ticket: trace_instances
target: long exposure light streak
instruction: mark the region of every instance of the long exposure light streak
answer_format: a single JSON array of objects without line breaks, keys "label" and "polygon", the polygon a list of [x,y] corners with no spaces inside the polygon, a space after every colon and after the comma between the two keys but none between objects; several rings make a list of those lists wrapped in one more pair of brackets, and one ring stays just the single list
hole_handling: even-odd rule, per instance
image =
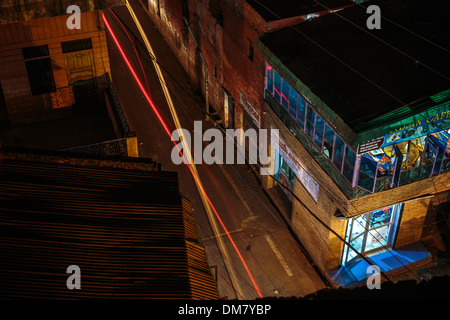
[{"label": "long exposure light streak", "polygon": [[[157,108],[145,88],[120,44],[107,19],[103,12],[102,16],[104,23],[126,64],[133,76],[141,91],[151,107],[161,124],[164,130],[169,137],[172,137],[172,134]],[[218,213],[206,192],[198,176],[198,173],[194,172],[193,165],[187,164],[189,170],[202,194],[206,199],[213,212],[231,243],[243,265],[259,297],[262,298],[262,295],[246,263]],[[173,141],[181,155],[184,157],[177,145],[175,141]]]}]

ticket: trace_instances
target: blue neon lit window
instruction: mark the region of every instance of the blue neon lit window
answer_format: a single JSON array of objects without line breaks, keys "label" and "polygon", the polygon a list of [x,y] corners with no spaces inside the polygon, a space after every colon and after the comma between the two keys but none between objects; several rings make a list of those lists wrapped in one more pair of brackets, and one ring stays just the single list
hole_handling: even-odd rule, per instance
[{"label": "blue neon lit window", "polygon": [[398,223],[401,209],[403,204],[397,204],[392,206],[381,208],[371,212],[360,215],[349,220],[347,227],[346,240],[357,252],[353,251],[348,245],[344,246],[343,256],[342,260],[343,264],[347,263],[358,256],[358,253],[365,254],[379,249],[392,247],[396,230],[396,226]]},{"label": "blue neon lit window", "polygon": [[279,74],[274,70],[274,76],[273,80],[274,88],[273,95],[276,100],[280,103],[281,95],[281,78]]},{"label": "blue neon lit window", "polygon": [[335,138],[335,133],[333,129],[332,129],[326,124],[325,124],[324,143],[324,148],[323,152],[325,156],[327,156],[330,160],[332,157],[334,140]]},{"label": "blue neon lit window", "polygon": [[324,134],[324,121],[321,119],[319,115],[316,115],[315,131],[314,138],[314,142],[319,149],[322,150],[322,145]]},{"label": "blue neon lit window", "polygon": [[307,107],[306,122],[306,131],[307,135],[311,138],[313,138],[314,131],[315,117],[316,114],[314,110],[308,105]]},{"label": "blue neon lit window", "polygon": [[281,103],[286,110],[288,110],[289,100],[289,92],[290,87],[288,83],[282,77],[282,90]]},{"label": "blue neon lit window", "polygon": [[343,156],[345,145],[345,143],[341,140],[339,136],[336,135],[334,147],[333,159],[333,163],[339,170],[340,171],[342,166]]},{"label": "blue neon lit window", "polygon": [[266,90],[272,94],[273,96],[273,68],[269,65],[267,66],[266,81]]},{"label": "blue neon lit window", "polygon": [[343,171],[342,173],[346,179],[350,182],[352,182],[354,170],[354,166],[356,158],[356,154],[353,152],[354,151],[347,146],[346,147],[346,148],[344,160]]},{"label": "blue neon lit window", "polygon": [[292,118],[297,119],[297,103],[298,95],[296,91],[291,88],[290,87],[289,100],[289,114],[290,114]]},{"label": "blue neon lit window", "polygon": [[305,113],[306,103],[304,99],[300,96],[298,96],[298,100],[297,115],[297,122],[304,131],[305,117]]},{"label": "blue neon lit window", "polygon": [[358,186],[359,186],[371,192],[373,192],[375,180],[375,178],[378,162],[370,158],[364,154],[363,156],[362,154],[361,160],[358,181]]}]

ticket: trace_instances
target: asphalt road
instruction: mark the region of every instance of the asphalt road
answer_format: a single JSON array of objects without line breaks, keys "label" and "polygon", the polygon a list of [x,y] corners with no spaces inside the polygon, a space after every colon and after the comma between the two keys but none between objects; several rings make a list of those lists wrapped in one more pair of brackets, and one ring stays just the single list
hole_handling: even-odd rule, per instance
[{"label": "asphalt road", "polygon": [[[126,117],[131,129],[137,133],[140,156],[152,159],[162,164],[163,170],[178,171],[181,193],[190,200],[193,206],[200,236],[205,247],[213,275],[217,277],[218,290],[221,297],[231,299],[254,299],[260,297],[258,289],[262,297],[301,297],[326,287],[289,231],[280,215],[262,190],[257,179],[246,165],[197,165],[197,169],[204,188],[228,233],[216,219],[217,229],[212,228],[213,222],[209,216],[194,180],[186,165],[176,165],[172,162],[171,153],[174,146],[137,84],[110,35],[108,33],[108,48],[111,64],[113,82]],[[183,70],[144,10],[136,1],[132,1],[132,5],[152,46],[166,82],[182,127],[193,134],[194,120],[204,120],[205,116],[201,108],[201,99],[195,95]],[[119,22],[110,11],[106,11],[105,15],[131,64],[144,85],[149,91],[151,98],[171,132],[176,128],[151,58],[146,53],[144,46],[136,46],[141,62],[137,59],[135,51]],[[143,41],[126,7],[117,7],[114,11],[131,34]],[[212,127],[211,122],[203,121],[203,130]]]}]

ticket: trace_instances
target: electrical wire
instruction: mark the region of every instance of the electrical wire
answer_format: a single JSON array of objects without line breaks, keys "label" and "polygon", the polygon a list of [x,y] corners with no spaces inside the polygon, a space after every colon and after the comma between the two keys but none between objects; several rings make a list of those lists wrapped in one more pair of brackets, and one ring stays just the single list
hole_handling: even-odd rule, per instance
[{"label": "electrical wire", "polygon": [[[142,65],[140,57],[137,50],[136,49],[133,41],[129,35],[129,33],[125,30],[125,26],[119,17],[113,12],[115,15],[114,17],[116,18],[126,33],[128,38],[132,45],[135,50],[135,52],[140,63],[140,65],[145,76],[145,74],[145,72]],[[219,253],[221,256],[223,260],[225,260],[224,259],[228,261],[228,265],[239,273],[240,276],[247,285],[248,287],[248,283],[246,283],[246,281],[240,273],[227,258],[223,255],[222,251],[218,248],[217,244],[214,241],[214,244],[219,251]],[[254,290],[255,295],[258,296],[258,292],[254,289],[251,290]],[[135,35],[134,37],[135,41],[137,41],[137,37]],[[148,88],[148,84],[146,76],[145,79],[146,83],[147,81],[147,86]],[[233,291],[237,292],[237,291],[233,286]],[[228,272],[227,268],[225,268],[227,271]],[[113,9],[110,10],[113,11]]]},{"label": "electrical wire", "polygon": [[[399,24],[392,20],[385,17],[385,15],[380,15],[381,19],[385,20],[406,31],[431,44],[442,50],[447,51],[445,52],[450,53],[450,50],[428,39],[409,29]],[[367,7],[366,7],[361,3],[352,0],[348,0],[351,2],[355,5],[364,8],[365,12],[367,11]]]},{"label": "electrical wire", "polygon": [[[141,45],[142,45],[135,35],[134,40],[137,42]],[[160,66],[161,64],[158,62],[160,61],[156,61],[156,58],[152,56],[151,58],[157,62]],[[164,68],[167,73],[173,78],[172,74],[169,72]],[[271,281],[273,282],[273,281],[267,273],[266,274]],[[203,111],[201,107],[196,103],[197,106]],[[189,94],[189,95],[195,102],[195,99]],[[177,83],[176,80],[176,79],[174,79],[176,83],[179,85],[178,81]],[[285,229],[287,227],[284,225],[282,225]],[[304,248],[302,248],[302,251],[305,252]],[[131,37],[128,37],[130,41],[131,41]],[[147,53],[149,53],[145,50],[143,51]],[[132,32],[128,27],[127,27],[130,31],[131,32]],[[123,26],[124,26],[124,24],[120,24]],[[148,56],[150,54],[147,54],[147,55]],[[219,128],[221,128],[220,125]],[[324,279],[323,279],[324,281],[326,280]],[[279,224],[281,225],[281,223]],[[232,267],[234,267],[233,265]],[[242,240],[242,237],[241,238]],[[262,266],[261,267],[262,269]]]},{"label": "electrical wire", "polygon": [[[316,218],[323,225],[330,231],[334,234],[351,248],[364,260],[370,264],[369,260],[363,256],[341,237],[333,230],[316,216],[311,212],[297,196],[290,191],[296,199],[300,202],[302,206],[306,208],[306,210]],[[155,58],[157,57],[150,56],[151,55],[149,53],[145,51],[148,56],[153,60],[155,61],[161,66],[160,62]],[[273,179],[280,185],[283,186],[283,184],[277,179],[273,176],[269,176]],[[390,280],[384,273],[381,273],[389,282]],[[215,123],[219,125],[220,130],[224,131],[217,122]],[[236,140],[235,142],[233,138],[234,143],[238,146]],[[168,72],[163,66],[162,67],[166,72]],[[199,106],[202,111],[204,110]],[[168,74],[172,76],[169,72]]]},{"label": "electrical wire", "polygon": [[[104,15],[103,18],[106,25],[118,47],[125,61],[136,80],[142,92],[146,98],[152,108],[167,134],[171,137],[170,131],[162,118],[160,114],[156,109],[156,107],[148,95],[137,75],[131,65],[125,54],[119,45],[118,41],[113,33],[111,28]],[[203,194],[208,202],[216,217],[218,221],[224,230],[248,274],[256,290],[258,296],[262,298],[261,293],[247,265],[233,240],[218,213],[212,203],[210,199],[201,185],[199,185]],[[185,160],[184,163],[188,163],[184,158],[183,154],[176,143],[173,141],[183,159]],[[194,178],[194,179],[198,179],[194,173],[190,165],[187,165],[188,168]]]},{"label": "electrical wire", "polygon": [[[282,185],[278,180],[276,181],[281,185]],[[203,109],[202,111],[204,111]],[[167,73],[167,70],[166,71]],[[220,126],[219,125],[219,127],[220,127]],[[285,187],[286,187],[286,186],[285,185]]]},{"label": "electrical wire", "polygon": [[[332,13],[344,20],[353,25],[364,32],[386,45],[402,54],[410,59],[416,63],[423,65],[426,68],[438,75],[450,81],[450,78],[446,76],[435,70],[429,66],[413,57],[394,46],[380,38],[373,33],[369,32],[368,30],[364,28],[359,26],[350,20],[344,17],[337,12]],[[329,10],[331,10],[328,8],[317,0],[313,0],[313,1]]]},{"label": "electrical wire", "polygon": [[[342,16],[337,12],[333,12],[333,13],[361,30],[375,38],[379,41],[397,51],[411,59],[417,63],[418,62],[431,71],[444,78],[450,81],[450,78],[447,77],[438,72],[427,65],[421,62],[383,40],[378,37],[372,33],[368,32],[366,29],[362,28],[351,21]],[[302,32],[293,26],[290,27],[299,33],[327,53],[332,56],[345,65],[353,71],[357,71],[356,70],[337,57],[307,36]],[[379,88],[404,105],[407,105],[399,99],[389,93],[372,81],[358,72],[355,72]],[[277,14],[272,10],[258,1],[259,0],[255,0],[257,3],[276,16],[281,19],[283,18]],[[328,10],[332,10],[316,0],[312,0],[323,7]],[[389,249],[388,251],[409,271],[409,270]],[[436,185],[432,179],[434,187]],[[370,232],[369,229],[365,231]],[[435,191],[437,192],[436,186]],[[353,203],[354,208],[356,209]],[[415,34],[421,38],[420,36]]]}]

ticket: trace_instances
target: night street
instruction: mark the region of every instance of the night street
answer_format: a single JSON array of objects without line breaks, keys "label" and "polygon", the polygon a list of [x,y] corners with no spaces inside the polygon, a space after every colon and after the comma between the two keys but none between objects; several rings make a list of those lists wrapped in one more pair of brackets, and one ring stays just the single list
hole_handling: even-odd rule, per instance
[{"label": "night street", "polygon": [[[325,287],[323,282],[302,252],[298,244],[293,238],[277,210],[269,201],[252,173],[246,165],[208,165],[204,164],[197,167],[206,192],[210,198],[248,267],[251,274],[263,297],[289,296],[302,297]],[[141,157],[147,157],[163,164],[163,169],[178,172],[180,180],[180,191],[192,202],[203,243],[206,247],[211,266],[217,266],[217,279],[220,296],[232,299],[253,299],[258,297],[257,291],[230,240],[221,227],[218,234],[214,234],[193,179],[185,165],[173,165],[170,154],[174,146],[152,111],[111,39],[108,40],[114,84],[132,130],[136,132],[139,143],[139,153]],[[206,119],[198,99],[189,87],[185,74],[157,31],[146,17],[145,11],[135,4],[141,22],[155,51],[156,57],[164,71],[164,76],[168,84],[182,127],[192,131],[194,121]],[[175,128],[151,60],[143,51],[145,47],[138,47],[146,76],[144,77],[132,46],[124,31],[110,13],[105,13],[135,69],[143,82],[147,79],[151,96],[171,131]],[[114,10],[123,22],[139,40],[143,42],[126,8],[115,8]],[[212,126],[211,122],[204,121],[203,126],[204,130]],[[219,236],[224,244],[223,249],[219,245]]]},{"label": "night street", "polygon": [[[142,303],[149,317],[190,319],[254,316],[281,319],[285,315],[305,316],[312,307],[316,316],[326,311],[335,314],[350,302],[353,316],[383,304],[375,300],[433,300],[428,303],[392,304],[417,315],[419,307],[436,312],[437,300],[447,300],[450,282],[450,25],[448,0],[236,0],[0,0],[0,301],[68,301],[112,304],[111,312],[124,301]],[[336,306],[315,304],[321,300],[337,300]],[[133,306],[126,311],[139,312]]]}]

